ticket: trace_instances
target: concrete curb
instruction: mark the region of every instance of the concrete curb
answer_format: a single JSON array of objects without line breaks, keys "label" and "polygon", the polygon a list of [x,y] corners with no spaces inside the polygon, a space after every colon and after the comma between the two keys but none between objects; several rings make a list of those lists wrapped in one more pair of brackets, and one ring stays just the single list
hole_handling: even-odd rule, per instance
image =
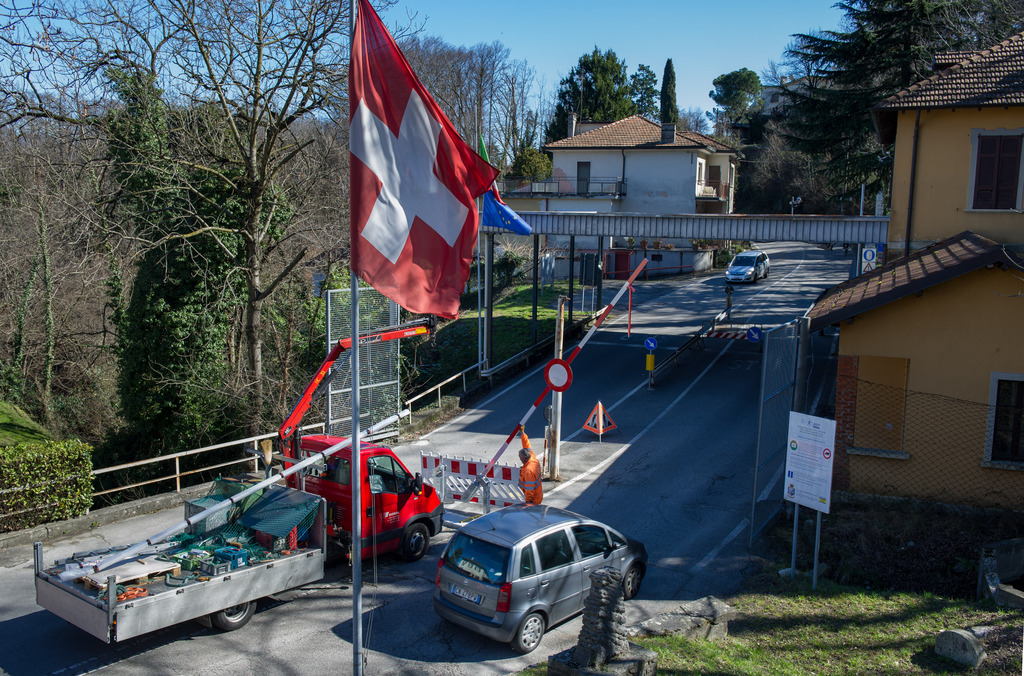
[{"label": "concrete curb", "polygon": [[84,515],[63,521],[44,524],[23,530],[0,534],[0,549],[31,544],[35,542],[47,542],[61,538],[82,534],[101,526],[121,521],[134,516],[151,513],[182,505],[185,501],[205,495],[209,492],[210,484],[204,484],[183,489],[180,493],[168,493],[91,511]]}]

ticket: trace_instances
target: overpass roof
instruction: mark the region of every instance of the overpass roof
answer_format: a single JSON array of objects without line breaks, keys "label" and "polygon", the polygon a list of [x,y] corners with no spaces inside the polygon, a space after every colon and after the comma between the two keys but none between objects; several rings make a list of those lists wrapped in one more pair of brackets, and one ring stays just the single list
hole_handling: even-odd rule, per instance
[{"label": "overpass roof", "polygon": [[[531,226],[535,235],[632,237],[636,239],[674,238],[755,241],[800,241],[812,243],[858,243],[873,244],[887,241],[888,217],[812,215],[746,215],[742,214],[710,215],[693,214],[663,215],[636,213],[611,213],[549,211],[545,212],[517,212]],[[508,234],[507,230],[482,226],[481,232],[488,234]]]}]

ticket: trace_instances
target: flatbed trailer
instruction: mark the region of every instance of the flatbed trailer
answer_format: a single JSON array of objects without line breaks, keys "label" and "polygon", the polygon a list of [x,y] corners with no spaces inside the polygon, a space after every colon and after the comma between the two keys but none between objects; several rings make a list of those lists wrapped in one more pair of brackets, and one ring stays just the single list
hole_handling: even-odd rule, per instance
[{"label": "flatbed trailer", "polygon": [[[289,499],[298,495],[315,502],[315,516],[304,540],[263,560],[247,560],[245,564],[225,571],[223,565],[208,573],[184,574],[165,559],[175,549],[173,544],[158,545],[97,574],[86,568],[78,576],[75,568],[84,558],[79,554],[44,566],[43,544],[36,542],[34,550],[35,585],[37,604],[95,637],[108,643],[120,641],[190,620],[197,620],[229,631],[244,626],[252,616],[258,599],[321,579],[325,573],[326,551],[326,504],[324,498],[283,486],[271,485],[260,500]],[[139,573],[148,570],[156,574],[143,576]],[[127,590],[118,595],[119,586]]]}]

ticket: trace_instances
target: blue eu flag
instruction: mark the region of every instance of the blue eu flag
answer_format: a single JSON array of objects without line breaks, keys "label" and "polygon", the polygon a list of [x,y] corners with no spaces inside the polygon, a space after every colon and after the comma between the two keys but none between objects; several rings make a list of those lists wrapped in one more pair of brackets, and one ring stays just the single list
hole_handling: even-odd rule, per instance
[{"label": "blue eu flag", "polygon": [[494,189],[483,195],[482,225],[488,227],[498,227],[507,229],[522,235],[529,235],[532,231],[532,227],[502,201]]}]

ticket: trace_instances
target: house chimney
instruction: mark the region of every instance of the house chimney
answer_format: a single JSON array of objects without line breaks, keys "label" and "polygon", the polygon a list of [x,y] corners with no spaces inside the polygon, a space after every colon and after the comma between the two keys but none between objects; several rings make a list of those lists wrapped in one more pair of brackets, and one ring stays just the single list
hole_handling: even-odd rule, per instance
[{"label": "house chimney", "polygon": [[568,118],[568,137],[572,137],[576,135],[577,119],[576,113],[570,111]]},{"label": "house chimney", "polygon": [[661,143],[666,144],[674,143],[675,139],[675,131],[676,125],[673,123],[662,123],[661,136]]}]

